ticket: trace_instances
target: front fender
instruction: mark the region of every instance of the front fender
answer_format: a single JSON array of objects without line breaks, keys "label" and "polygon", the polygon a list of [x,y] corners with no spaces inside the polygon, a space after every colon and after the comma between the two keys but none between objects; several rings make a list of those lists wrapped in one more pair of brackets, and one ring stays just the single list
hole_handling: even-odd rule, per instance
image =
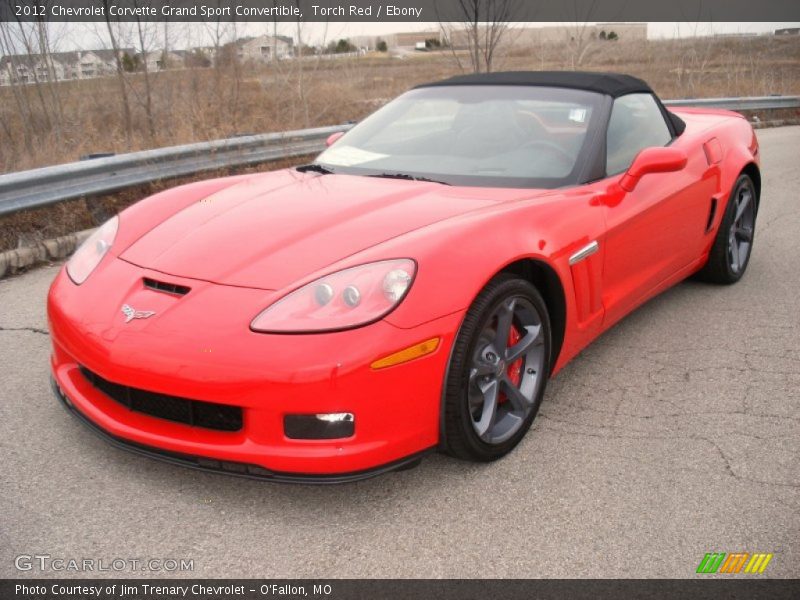
[{"label": "front fender", "polygon": [[[600,302],[600,271],[602,267],[602,251],[576,266],[569,266],[570,256],[603,235],[604,214],[595,190],[589,186],[550,194],[538,198],[508,202],[450,219],[393,239],[359,254],[359,262],[404,255],[418,260],[418,272],[412,288],[404,302],[385,319],[394,326],[407,329],[446,315],[466,311],[480,292],[492,278],[511,265],[523,260],[532,260],[549,267],[558,276],[565,303],[565,336],[557,368],[577,352],[599,328],[602,318]],[[579,303],[583,305],[586,297],[595,298],[595,312],[580,319]]]}]

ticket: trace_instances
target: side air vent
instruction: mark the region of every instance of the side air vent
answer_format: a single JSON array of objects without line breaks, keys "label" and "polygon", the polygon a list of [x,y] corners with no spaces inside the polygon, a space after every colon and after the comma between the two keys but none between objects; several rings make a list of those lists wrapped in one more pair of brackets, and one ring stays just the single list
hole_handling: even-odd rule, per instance
[{"label": "side air vent", "polygon": [[189,292],[191,288],[185,286],[159,281],[149,278],[143,278],[144,287],[157,291],[180,296],[186,295]]},{"label": "side air vent", "polygon": [[708,218],[707,222],[706,231],[707,234],[711,229],[716,215],[717,205],[717,199],[712,196]]}]

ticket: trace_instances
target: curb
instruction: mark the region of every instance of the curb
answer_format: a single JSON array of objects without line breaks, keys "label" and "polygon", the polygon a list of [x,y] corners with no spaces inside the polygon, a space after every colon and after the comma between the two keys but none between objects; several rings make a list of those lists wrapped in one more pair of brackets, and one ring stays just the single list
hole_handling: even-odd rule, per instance
[{"label": "curb", "polygon": [[89,229],[75,233],[38,242],[34,245],[7,251],[0,253],[0,279],[37,264],[37,263],[63,259],[72,254],[80,244],[84,242],[96,229]]}]

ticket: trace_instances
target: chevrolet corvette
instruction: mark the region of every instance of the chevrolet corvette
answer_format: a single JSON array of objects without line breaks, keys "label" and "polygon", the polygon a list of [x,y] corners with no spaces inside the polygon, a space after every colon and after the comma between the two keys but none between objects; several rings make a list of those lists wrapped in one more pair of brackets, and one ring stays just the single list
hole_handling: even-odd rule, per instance
[{"label": "chevrolet corvette", "polygon": [[295,168],[202,181],[170,189],[140,201],[106,222],[78,249],[52,283],[48,300],[53,390],[64,406],[94,431],[120,447],[183,465],[270,480],[327,483],[350,481],[416,465],[425,452],[438,449],[461,459],[491,462],[517,447],[537,414],[548,380],[595,338],[654,295],[690,276],[719,284],[733,284],[745,274],[751,252],[761,185],[759,149],[754,131],[741,115],[723,110],[688,108],[668,110],[645,82],[627,75],[571,72],[508,72],[461,76],[417,87],[393,100],[342,135],[334,134],[315,161]]}]

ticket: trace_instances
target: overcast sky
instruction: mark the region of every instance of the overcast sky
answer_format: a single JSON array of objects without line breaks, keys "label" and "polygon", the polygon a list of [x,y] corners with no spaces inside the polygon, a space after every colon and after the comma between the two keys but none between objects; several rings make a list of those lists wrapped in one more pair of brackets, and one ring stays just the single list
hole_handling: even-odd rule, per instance
[{"label": "overcast sky", "polygon": [[[324,44],[331,40],[360,35],[386,35],[394,32],[438,29],[438,22],[373,22],[331,23],[307,22],[302,24],[301,30],[304,43],[319,45]],[[648,26],[648,37],[654,39],[706,35],[713,33],[767,33],[785,27],[799,27],[800,23],[753,22],[709,23],[670,22],[662,23],[650,22]],[[55,41],[55,50],[64,51],[109,47],[105,23],[77,23],[52,23],[53,33],[51,39]],[[169,23],[169,47],[178,49],[212,44],[211,23]],[[273,33],[275,26],[271,23],[237,23],[236,28],[236,37]],[[148,44],[150,50],[163,48],[163,24],[152,24],[151,40]],[[282,23],[277,25],[277,33],[297,38],[297,25],[293,23]],[[514,23],[512,27],[563,25],[563,23]],[[223,42],[230,41],[230,24],[219,24],[227,28]],[[135,45],[132,40],[121,40],[121,45]]]},{"label": "overcast sky", "polygon": [[[700,35],[707,35],[711,33],[762,33],[771,32],[779,28],[800,26],[800,23],[789,23],[771,22],[757,23],[749,22],[707,23],[667,22],[663,23],[651,22],[648,26],[648,37],[652,39],[682,37]],[[401,31],[425,30],[438,27],[437,23],[331,23],[327,25],[328,39],[335,37],[346,37],[350,35],[378,35]],[[514,23],[513,27],[537,27],[553,25],[561,25],[565,23]],[[325,24],[319,23],[308,23],[303,26],[310,32],[322,32],[325,28]]]}]

